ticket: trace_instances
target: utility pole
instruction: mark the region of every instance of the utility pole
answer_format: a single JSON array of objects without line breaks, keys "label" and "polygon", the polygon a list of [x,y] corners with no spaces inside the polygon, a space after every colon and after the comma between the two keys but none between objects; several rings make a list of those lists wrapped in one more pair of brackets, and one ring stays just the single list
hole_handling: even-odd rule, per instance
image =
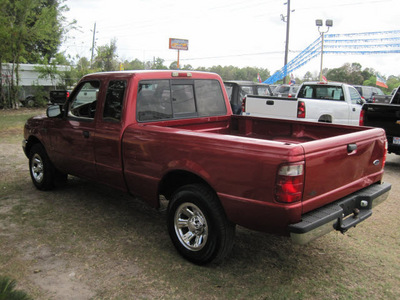
[{"label": "utility pole", "polygon": [[95,41],[96,27],[96,22],[94,23],[93,36],[92,45],[91,54],[90,67],[92,67],[93,60],[94,54]]},{"label": "utility pole", "polygon": [[[290,19],[290,13],[294,11],[295,10],[291,11],[290,8],[290,0],[287,0],[287,3],[283,3],[287,5],[287,15],[285,16],[281,15],[281,18],[283,22],[286,22],[286,36],[285,51],[284,66],[286,66],[288,61],[289,42],[289,37]],[[286,75],[283,79],[283,84],[287,83],[286,82],[286,77],[287,77]],[[284,70],[285,72],[286,74],[286,70]]]}]

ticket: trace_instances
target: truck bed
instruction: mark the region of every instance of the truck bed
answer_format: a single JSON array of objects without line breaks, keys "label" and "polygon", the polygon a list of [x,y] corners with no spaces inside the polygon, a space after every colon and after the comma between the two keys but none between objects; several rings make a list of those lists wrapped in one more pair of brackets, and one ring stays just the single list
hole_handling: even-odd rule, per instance
[{"label": "truck bed", "polygon": [[157,122],[158,125],[189,130],[206,133],[217,133],[227,135],[265,140],[274,141],[285,143],[297,144],[339,136],[356,132],[362,132],[371,129],[365,127],[347,126],[330,124],[306,122],[300,121],[242,116],[233,116],[230,118],[216,118],[212,123],[208,120],[195,119],[191,122],[185,121],[185,125],[178,121]]},{"label": "truck bed", "polygon": [[[382,167],[384,154],[385,135],[382,129],[262,118],[241,116],[229,116],[200,119],[163,121],[136,125],[127,128],[124,137],[123,152],[126,157],[137,157],[136,161],[126,159],[125,171],[128,185],[144,194],[157,190],[156,182],[170,170],[194,171],[205,179],[216,190],[232,221],[246,227],[266,231],[273,224],[281,223],[283,231],[287,223],[300,221],[301,214],[330,203],[381,180],[383,173]],[[303,201],[297,205],[296,214],[282,217],[282,210],[274,200],[274,189],[277,171],[282,164],[304,162],[305,174]],[[258,224],[251,223],[252,218],[241,216],[244,203],[248,206],[249,202],[254,204],[254,208],[251,212],[260,216],[254,218]],[[281,221],[276,220],[274,215],[279,209]],[[220,170],[221,161],[224,162],[225,170]],[[158,145],[163,145],[161,150]]]}]

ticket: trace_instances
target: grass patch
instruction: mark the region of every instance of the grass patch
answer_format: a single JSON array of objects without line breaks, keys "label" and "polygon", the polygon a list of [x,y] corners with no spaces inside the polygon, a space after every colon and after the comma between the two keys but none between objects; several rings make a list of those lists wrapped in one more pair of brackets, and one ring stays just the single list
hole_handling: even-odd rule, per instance
[{"label": "grass patch", "polygon": [[0,127],[1,131],[6,131],[16,129],[20,130],[19,129],[23,128],[24,124],[28,118],[35,116],[46,113],[44,109],[20,109],[18,110],[0,110]]}]

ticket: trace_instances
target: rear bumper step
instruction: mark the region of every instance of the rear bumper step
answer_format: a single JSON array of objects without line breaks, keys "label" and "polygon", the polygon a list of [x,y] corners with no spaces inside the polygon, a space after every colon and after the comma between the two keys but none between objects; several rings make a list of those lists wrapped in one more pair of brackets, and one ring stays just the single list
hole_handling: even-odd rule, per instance
[{"label": "rear bumper step", "polygon": [[289,225],[289,231],[293,243],[298,244],[305,244],[319,237],[328,233],[333,230],[337,230],[343,233],[352,227],[363,221],[372,215],[372,208],[386,200],[392,185],[388,183],[379,184],[377,183],[354,193],[328,205],[310,212],[302,216],[302,221],[298,223]]}]

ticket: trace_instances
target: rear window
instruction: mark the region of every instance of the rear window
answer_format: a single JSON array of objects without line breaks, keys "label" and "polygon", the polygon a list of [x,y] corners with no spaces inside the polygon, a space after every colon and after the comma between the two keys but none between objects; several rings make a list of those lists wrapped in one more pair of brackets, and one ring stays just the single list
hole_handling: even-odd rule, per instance
[{"label": "rear window", "polygon": [[378,88],[374,88],[373,91],[375,93],[378,95],[385,95],[382,90]]},{"label": "rear window", "polygon": [[344,101],[344,96],[343,91],[341,86],[318,85],[304,85],[300,90],[297,96],[299,98],[303,98],[323,100],[327,100]]},{"label": "rear window", "polygon": [[269,91],[268,87],[258,86],[257,89],[257,94],[260,95],[264,95],[262,96],[267,95],[267,96],[271,95]]},{"label": "rear window", "polygon": [[220,85],[217,80],[153,80],[149,81],[141,81],[139,84],[137,98],[137,119],[141,122],[173,119],[182,118],[205,117],[223,115],[227,114],[223,93]]},{"label": "rear window", "polygon": [[291,86],[282,86],[278,87],[275,91],[275,92],[280,93],[289,93],[290,87]]}]

